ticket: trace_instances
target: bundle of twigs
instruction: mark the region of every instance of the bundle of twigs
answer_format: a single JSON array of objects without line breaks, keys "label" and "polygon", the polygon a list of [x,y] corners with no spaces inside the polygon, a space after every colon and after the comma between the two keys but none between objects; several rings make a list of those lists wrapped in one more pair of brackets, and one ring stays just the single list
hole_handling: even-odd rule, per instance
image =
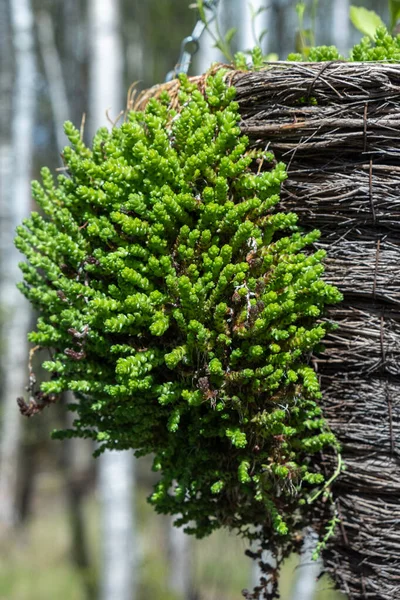
[{"label": "bundle of twigs", "polygon": [[355,298],[371,298],[385,300],[400,307],[399,256],[399,244],[394,236],[387,238],[378,236],[374,239],[369,239],[368,232],[359,230],[359,235],[356,240],[352,229],[346,229],[341,239],[330,242],[330,235],[323,243],[315,245],[327,251],[326,268],[326,278],[329,282],[341,287],[342,292]]},{"label": "bundle of twigs", "polygon": [[392,600],[400,597],[400,215],[400,65],[334,62],[313,64],[270,63],[264,71],[253,73],[235,73],[229,77],[236,88],[242,117],[241,128],[255,146],[268,148],[289,165],[289,177],[283,188],[282,206],[297,213],[304,227],[317,227],[323,232],[319,245],[327,251],[326,278],[344,292],[344,302],[330,313],[340,326],[326,341],[325,352],[311,358],[320,375],[324,393],[324,408],[332,429],[341,441],[346,469],[333,487],[341,522],[324,555],[326,568],[350,599]]},{"label": "bundle of twigs", "polygon": [[340,62],[313,64],[278,65],[273,63],[263,71],[233,78],[245,119],[242,130],[258,142],[268,140],[287,162],[295,156],[299,158],[319,157],[320,153],[335,160],[338,154],[360,158],[360,152],[365,157],[372,153],[383,158],[399,157],[400,119],[398,112],[398,98],[400,91],[400,73],[398,67],[392,65],[347,63]]},{"label": "bundle of twigs", "polygon": [[352,227],[365,225],[370,226],[378,222],[389,229],[398,231],[400,227],[400,198],[398,194],[400,183],[400,165],[382,164],[369,160],[363,163],[343,160],[338,156],[333,165],[328,164],[314,167],[292,161],[289,180],[284,183],[286,207],[295,209],[305,223],[318,227],[329,233],[329,227]]},{"label": "bundle of twigs", "polygon": [[390,318],[385,318],[381,315],[352,307],[330,310],[330,316],[339,324],[339,328],[326,339],[325,350],[320,356],[314,358],[314,362],[324,374],[332,374],[344,370],[349,372],[347,379],[356,375],[366,377],[373,373],[397,375],[400,363],[400,322]]}]

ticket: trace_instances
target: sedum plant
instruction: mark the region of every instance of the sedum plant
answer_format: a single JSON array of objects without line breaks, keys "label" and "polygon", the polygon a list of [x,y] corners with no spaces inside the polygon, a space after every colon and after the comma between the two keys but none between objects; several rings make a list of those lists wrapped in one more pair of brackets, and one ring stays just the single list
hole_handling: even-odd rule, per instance
[{"label": "sedum plant", "polygon": [[[400,35],[391,35],[385,27],[378,27],[372,38],[368,36],[363,37],[360,42],[353,47],[350,52],[350,61],[359,62],[376,62],[380,61],[389,62],[399,62],[400,58]],[[290,61],[325,62],[329,61],[346,60],[340,54],[338,50],[335,46],[317,46],[312,48],[308,49],[307,55],[296,53],[289,54],[288,59]]]},{"label": "sedum plant", "polygon": [[55,432],[54,437],[78,436],[94,438],[102,449],[133,449],[138,456],[154,453],[154,468],[161,476],[150,501],[159,512],[179,515],[178,522],[200,538],[221,526],[235,528],[246,537],[256,536],[254,526],[266,526],[269,538],[292,539],[300,515],[298,508],[324,491],[325,477],[313,456],[321,450],[338,447],[318,407],[320,392],[318,380],[307,359],[333,325],[322,317],[325,305],[341,301],[339,290],[322,280],[324,252],[311,250],[319,231],[301,232],[296,215],[278,207],[280,186],[286,177],[286,168],[267,152],[249,149],[248,139],[240,134],[238,105],[234,102],[235,90],[225,85],[222,69],[208,79],[204,95],[183,76],[177,103],[165,93],[149,101],[144,112],[130,112],[120,128],[98,130],[90,149],[83,144],[79,133],[68,121],[64,128],[72,146],[64,149],[66,172],[55,181],[47,168],[42,170],[42,183],[33,182],[33,195],[43,214],[33,213],[17,230],[16,244],[28,261],[21,264],[24,279],[19,288],[40,313],[30,341],[43,351],[43,366],[51,375],[21,408],[27,415],[38,411],[68,389],[75,393],[76,419],[72,430]]},{"label": "sedum plant", "polygon": [[393,36],[387,31],[385,27],[378,28],[372,41],[369,37],[363,37],[360,43],[354,46],[351,53],[351,60],[356,61],[373,61],[399,62],[400,58],[400,35]]}]

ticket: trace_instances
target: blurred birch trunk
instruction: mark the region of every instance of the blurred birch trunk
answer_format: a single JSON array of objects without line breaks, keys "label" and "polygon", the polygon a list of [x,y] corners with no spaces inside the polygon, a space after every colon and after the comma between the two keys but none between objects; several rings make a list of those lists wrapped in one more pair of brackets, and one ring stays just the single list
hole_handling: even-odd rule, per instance
[{"label": "blurred birch trunk", "polygon": [[315,551],[318,541],[318,535],[310,528],[304,532],[304,539],[301,552],[300,563],[296,572],[295,578],[291,594],[291,600],[313,600],[316,595],[317,581],[322,569],[322,560],[312,560],[313,551]]},{"label": "blurred birch trunk", "polygon": [[62,66],[65,85],[69,102],[70,113],[68,117],[72,122],[77,123],[81,121],[83,113],[87,104],[87,88],[85,76],[85,67],[88,57],[88,37],[85,31],[87,24],[85,17],[86,3],[81,0],[62,0],[59,7],[58,20],[63,23],[63,30],[62,45],[60,51],[62,58]]},{"label": "blurred birch trunk", "polygon": [[63,75],[60,57],[56,46],[53,23],[49,12],[43,11],[37,17],[37,25],[39,42],[49,93],[58,154],[60,154],[67,141],[66,137],[63,130],[63,125],[66,120],[71,119],[70,110],[65,82]]},{"label": "blurred birch trunk", "polygon": [[349,16],[350,4],[349,0],[336,0],[332,5],[332,16],[331,23],[333,39],[333,44],[336,45],[339,50],[343,55],[347,56],[351,45],[350,40],[350,21]]},{"label": "blurred birch trunk", "polygon": [[[0,20],[0,96],[2,99],[2,105],[0,113],[0,206],[2,210],[0,217],[1,219],[6,198],[8,191],[6,186],[9,181],[11,163],[10,159],[11,153],[11,134],[10,127],[12,111],[12,99],[11,101],[13,80],[12,73],[12,61],[11,38],[9,28],[9,11],[8,0],[0,0],[0,13],[3,17]],[[2,314],[3,309],[0,305],[0,324],[4,320]]]},{"label": "blurred birch trunk", "polygon": [[36,99],[35,86],[36,64],[34,43],[32,6],[30,0],[10,0],[9,9],[14,56],[15,71],[12,112],[10,176],[4,186],[0,209],[1,219],[1,281],[0,302],[3,320],[2,334],[3,340],[2,363],[2,419],[0,437],[0,516],[1,530],[4,535],[18,520],[17,508],[18,456],[21,438],[22,420],[16,405],[16,397],[21,396],[28,381],[28,370],[27,361],[28,351],[27,334],[30,322],[30,311],[28,303],[17,289],[15,284],[22,279],[18,267],[21,256],[14,246],[13,240],[16,226],[30,214],[31,200],[30,186],[33,145],[33,134]]},{"label": "blurred birch trunk", "polygon": [[[97,600],[97,589],[92,560],[90,556],[84,512],[84,500],[89,478],[88,474],[93,461],[91,454],[92,445],[88,440],[80,439],[67,439],[62,442],[61,468],[64,476],[71,540],[71,560],[78,570],[84,587],[86,600]],[[67,142],[63,129],[64,122],[71,118],[71,110],[68,99],[61,61],[55,39],[53,22],[49,12],[43,11],[36,17],[40,50],[49,92],[58,156]],[[72,428],[74,419],[72,413],[67,410],[67,404],[75,401],[72,392],[66,392],[63,405],[64,410],[65,428]]]},{"label": "blurred birch trunk", "polygon": [[[258,44],[262,36],[261,45],[262,49],[265,53],[266,44],[269,26],[268,20],[270,15],[269,9],[265,0],[252,0],[250,9],[250,2],[243,2],[240,0],[234,0],[237,7],[234,13],[237,22],[231,26],[238,26],[238,34],[239,50],[243,52],[251,50]],[[251,9],[256,15],[252,18]],[[266,35],[262,35],[265,30],[267,31]]]},{"label": "blurred birch trunk", "polygon": [[[190,73],[203,74],[208,70],[214,62],[222,62],[226,61],[219,49],[214,46],[215,41],[209,31],[205,30],[200,39],[199,50],[194,59],[194,70]],[[223,30],[225,23],[224,23],[229,0],[221,0],[219,6],[217,13],[217,18]],[[216,35],[215,28],[215,21],[209,25],[211,31]],[[212,16],[212,12],[206,8],[206,15],[208,20],[210,20]]]},{"label": "blurred birch trunk", "polygon": [[173,592],[179,600],[191,600],[196,597],[193,582],[192,572],[193,554],[193,545],[191,537],[183,532],[183,528],[174,527],[173,523],[176,517],[169,518],[168,539],[169,578],[168,585],[169,590]]},{"label": "blurred birch trunk", "polygon": [[[135,596],[135,563],[134,550],[137,546],[137,538],[134,528],[133,511],[134,469],[134,458],[132,452],[114,452],[106,451],[99,460],[99,489],[101,505],[102,553],[101,586],[100,600],[133,600]],[[92,137],[98,127],[107,125],[106,113],[110,113],[110,117],[115,121],[123,105],[123,53],[120,35],[120,9],[119,2],[115,0],[89,0],[90,73],[89,127]]]}]

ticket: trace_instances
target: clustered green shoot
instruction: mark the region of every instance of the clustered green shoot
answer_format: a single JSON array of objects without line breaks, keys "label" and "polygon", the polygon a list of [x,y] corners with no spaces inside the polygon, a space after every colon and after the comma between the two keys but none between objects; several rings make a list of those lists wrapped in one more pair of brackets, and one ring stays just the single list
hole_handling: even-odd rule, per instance
[{"label": "clustered green shoot", "polygon": [[[360,42],[353,47],[350,53],[350,61],[359,62],[376,62],[380,61],[389,62],[400,62],[400,35],[391,35],[385,27],[378,27],[372,40],[369,36],[363,37]],[[307,54],[301,53],[293,53],[288,56],[288,60],[293,61],[323,62],[341,60],[345,60],[338,50],[335,46],[318,46],[307,49]]]},{"label": "clustered green shoot", "polygon": [[44,403],[70,389],[77,399],[69,408],[77,412],[73,429],[54,433],[57,438],[76,436],[94,438],[102,449],[133,449],[137,456],[152,454],[160,479],[150,500],[158,512],[180,515],[178,522],[200,537],[223,525],[250,536],[254,526],[268,524],[276,536],[291,536],[296,525],[296,509],[324,488],[326,474],[321,473],[313,455],[337,448],[337,441],[327,426],[318,403],[321,395],[317,376],[308,360],[333,325],[323,317],[325,305],[341,301],[339,290],[322,280],[324,252],[311,249],[320,233],[316,230],[305,233],[298,227],[297,216],[279,207],[280,186],[287,176],[286,169],[269,152],[249,149],[249,140],[240,134],[238,104],[234,101],[235,89],[225,85],[223,70],[208,78],[205,95],[182,76],[178,104],[174,109],[167,93],[149,101],[144,112],[130,112],[122,126],[97,131],[91,149],[83,144],[78,130],[68,121],[64,126],[71,145],[63,150],[66,172],[54,180],[48,169],[42,169],[42,183],[33,182],[33,195],[43,214],[36,212],[18,228],[16,244],[28,261],[20,265],[25,279],[19,287],[39,312],[36,329],[28,339],[50,356],[42,365],[51,375],[41,386],[38,398]]}]

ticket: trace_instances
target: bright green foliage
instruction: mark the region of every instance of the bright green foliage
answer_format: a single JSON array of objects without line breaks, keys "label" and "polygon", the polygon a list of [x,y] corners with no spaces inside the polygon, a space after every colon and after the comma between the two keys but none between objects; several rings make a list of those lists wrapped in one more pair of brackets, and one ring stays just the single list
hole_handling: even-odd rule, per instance
[{"label": "bright green foliage", "polygon": [[[360,43],[354,46],[350,53],[350,60],[357,62],[375,62],[379,61],[396,62],[400,62],[400,35],[392,36],[385,27],[379,27],[376,31],[373,41],[369,36],[363,38]],[[295,53],[289,55],[287,60],[296,61],[323,62],[337,60],[345,60],[334,46],[319,46],[310,49],[306,57],[301,54]]]},{"label": "bright green foliage", "polygon": [[344,57],[340,55],[338,49],[334,46],[319,46],[315,47],[307,48],[307,54],[297,53],[292,53],[288,55],[288,61],[300,62],[304,61],[313,62],[322,62],[338,60],[344,60]]},{"label": "bright green foliage", "polygon": [[372,39],[374,39],[377,29],[385,26],[382,20],[376,12],[365,8],[360,6],[350,6],[350,19],[355,28],[359,30],[363,34],[370,37]]},{"label": "bright green foliage", "polygon": [[[350,6],[350,19],[355,28],[372,39],[374,39],[377,29],[379,28],[386,27],[379,15],[375,11],[365,9],[367,8],[356,6]],[[388,0],[388,4],[390,19],[388,27],[389,31],[393,31],[397,24],[400,18],[400,0]]]},{"label": "bright green foliage", "polygon": [[306,359],[333,326],[322,318],[325,304],[341,301],[339,291],[322,280],[324,251],[313,252],[310,245],[318,239],[319,231],[300,232],[295,214],[278,211],[280,185],[287,175],[283,164],[275,162],[271,153],[248,150],[248,139],[240,135],[238,106],[234,101],[235,89],[225,87],[222,70],[209,79],[205,97],[183,77],[177,110],[170,108],[168,95],[150,100],[144,112],[132,112],[120,128],[98,130],[91,149],[85,147],[70,122],[64,127],[72,145],[63,151],[67,172],[55,183],[47,168],[42,171],[43,183],[33,182],[33,194],[45,216],[34,213],[18,229],[16,244],[29,261],[21,265],[25,280],[19,287],[40,313],[36,331],[30,334],[30,341],[51,352],[44,366],[52,377],[40,387],[44,396],[72,389],[77,398],[74,431],[56,432],[55,437],[78,435],[98,440],[102,449],[134,449],[138,455],[154,453],[154,466],[161,478],[150,500],[159,512],[182,515],[178,522],[192,525],[187,529],[200,537],[223,525],[234,527],[246,536],[254,525],[268,522],[278,535],[286,535],[294,526],[297,507],[325,481],[312,460],[313,453],[337,445],[318,408],[320,393],[317,377]]},{"label": "bright green foliage", "polygon": [[400,18],[400,0],[388,0],[389,5],[390,21],[389,28],[391,32],[394,29]]},{"label": "bright green foliage", "polygon": [[354,47],[351,53],[351,59],[354,61],[377,61],[400,62],[400,35],[394,36],[390,35],[384,27],[379,27],[376,32],[374,42],[368,37],[364,37],[359,44]]}]

